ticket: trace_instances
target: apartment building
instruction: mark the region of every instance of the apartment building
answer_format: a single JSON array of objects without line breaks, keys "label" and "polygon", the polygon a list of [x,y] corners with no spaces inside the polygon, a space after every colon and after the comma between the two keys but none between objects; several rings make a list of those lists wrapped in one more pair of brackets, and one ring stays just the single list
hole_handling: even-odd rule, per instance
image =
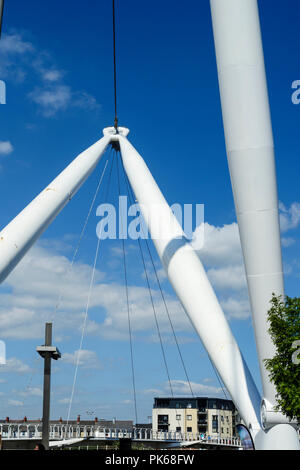
[{"label": "apartment building", "polygon": [[236,426],[236,410],[232,401],[218,398],[203,397],[183,398],[171,397],[173,398],[155,398],[153,407],[152,420],[153,431],[165,431],[197,434],[197,433],[209,435],[213,437],[218,436],[223,438],[236,436],[235,424]]}]

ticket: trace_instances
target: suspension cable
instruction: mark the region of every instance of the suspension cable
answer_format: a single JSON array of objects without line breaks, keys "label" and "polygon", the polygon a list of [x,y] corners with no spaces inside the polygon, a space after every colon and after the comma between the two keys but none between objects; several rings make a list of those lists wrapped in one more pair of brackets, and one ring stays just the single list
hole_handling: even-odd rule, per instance
[{"label": "suspension cable", "polygon": [[[195,397],[192,389],[191,384],[187,371],[180,347],[178,342],[176,333],[173,324],[167,304],[157,272],[153,258],[148,241],[145,236],[145,242],[147,249],[154,271],[156,279],[161,295],[165,308],[169,321],[173,334],[173,335],[182,364],[187,381],[190,391],[192,397]],[[209,355],[208,354],[209,359],[218,382],[226,399],[228,399],[226,392],[218,373]],[[133,191],[128,179],[128,177],[126,173],[123,165],[123,168],[129,196],[132,204],[133,202]],[[123,164],[123,159],[121,163]]]},{"label": "suspension cable", "polygon": [[[160,344],[163,360],[165,367],[171,394],[172,398],[174,396],[171,378],[170,380],[170,375],[165,352],[163,344],[162,336],[161,334],[158,320],[154,301],[151,289],[148,273],[141,243],[140,239],[138,237],[137,242],[138,240],[139,249],[142,261],[145,276],[148,290],[151,303],[154,317],[158,336]],[[130,200],[131,200],[131,196],[129,191],[128,184],[127,187],[127,193]],[[122,163],[122,165],[124,178],[127,183],[125,176],[125,171]]]},{"label": "suspension cable", "polygon": [[4,5],[4,0],[0,0],[0,38],[1,40],[2,30],[3,17]]},{"label": "suspension cable", "polygon": [[[150,248],[149,244],[145,235],[147,235],[143,233],[147,249],[151,262],[159,289],[163,302],[164,306],[169,322],[173,335],[178,352],[182,365],[187,381],[190,391],[192,398],[194,395],[189,377],[180,347],[178,341],[177,337],[171,317],[167,304],[159,278],[152,254]],[[134,200],[133,190],[131,186],[127,175],[124,167],[123,160],[121,159],[126,183],[129,196],[132,204]]]},{"label": "suspension cable", "polygon": [[[109,159],[111,155],[111,151],[110,151],[103,169],[98,183],[91,203],[88,212],[87,216],[85,220],[72,257],[70,265],[68,267],[67,272],[65,277],[68,277],[73,266],[79,250],[82,240],[84,236],[89,219],[94,206],[94,204],[100,189],[107,167]],[[38,357],[34,356],[31,360],[33,364],[33,368],[26,386],[25,387],[25,396],[27,391],[29,391],[33,381],[33,377],[37,372],[35,366],[42,359],[38,354]],[[63,299],[65,286],[62,286],[59,293],[54,310],[51,317],[50,321],[52,324]],[[23,408],[25,403],[25,399],[23,402]]]},{"label": "suspension cable", "polygon": [[[191,384],[187,371],[183,358],[176,334],[170,314],[162,288],[157,272],[153,258],[148,241],[145,236],[145,242],[147,249],[154,271],[159,288],[163,301],[169,321],[177,347],[178,351],[182,364],[191,394],[194,398],[194,394],[192,389]],[[208,356],[209,359],[218,382],[223,392],[224,396],[228,399],[225,389],[218,373],[215,366],[212,361],[209,355]],[[127,185],[128,193],[131,189],[131,194],[128,194],[133,204],[133,191],[123,165],[124,173]],[[123,164],[123,159],[121,163]]]},{"label": "suspension cable", "polygon": [[[132,384],[133,388],[134,404],[136,423],[138,423],[137,406],[136,392],[135,375],[134,363],[133,348],[132,334],[131,321],[130,308],[129,301],[128,282],[127,273],[126,256],[125,243],[123,237],[122,239],[123,264],[124,266],[124,278],[125,284],[126,300],[127,310],[128,326],[130,345],[131,370],[132,374]],[[117,167],[117,171],[118,189],[119,197],[121,196],[120,181],[119,169],[118,158],[118,153],[116,152]],[[120,221],[121,225],[123,225],[123,220],[121,216]],[[123,230],[123,227],[120,229]]]},{"label": "suspension cable", "polygon": [[[174,338],[185,374],[191,394],[194,398],[194,394],[192,389],[191,384],[183,358],[181,350],[179,345],[174,327],[162,288],[157,272],[153,258],[148,241],[145,236],[145,242],[147,249],[154,271],[157,282],[163,301],[165,308],[169,321],[173,334]],[[128,190],[129,197],[132,204],[134,201],[133,190],[131,186],[127,175],[124,167],[123,160],[121,159],[126,182]],[[218,373],[209,355],[208,354],[209,359],[218,382],[226,399],[228,399],[226,392]]]},{"label": "suspension cable", "polygon": [[[67,278],[72,269],[76,258],[87,227],[91,214],[103,180],[111,154],[111,149],[106,161],[98,183],[91,203],[79,237],[69,266],[66,275]],[[62,286],[54,311],[52,315],[51,322],[53,322],[55,316],[61,304],[64,294],[64,286]]]},{"label": "suspension cable", "polygon": [[[92,273],[89,288],[87,301],[84,315],[84,319],[82,329],[80,342],[79,349],[77,355],[74,375],[72,388],[71,395],[69,403],[67,419],[67,424],[69,423],[74,394],[78,371],[80,359],[80,354],[82,350],[83,343],[87,322],[89,308],[91,295],[94,283],[95,274],[99,251],[101,238],[101,233],[98,237],[94,259]],[[113,165],[113,158],[112,161],[108,180],[105,198],[105,202],[107,202],[107,198],[109,193],[112,171]]]},{"label": "suspension cable", "polygon": [[117,106],[117,76],[116,55],[116,31],[115,4],[115,0],[112,0],[113,20],[113,53],[114,73],[114,107],[115,111],[114,122],[114,126],[116,130],[117,133],[118,131],[118,127]]}]

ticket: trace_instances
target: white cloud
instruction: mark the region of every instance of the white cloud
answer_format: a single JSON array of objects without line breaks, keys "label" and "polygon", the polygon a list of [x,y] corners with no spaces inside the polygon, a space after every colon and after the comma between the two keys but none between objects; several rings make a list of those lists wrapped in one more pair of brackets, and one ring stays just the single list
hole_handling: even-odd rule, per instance
[{"label": "white cloud", "polygon": [[6,364],[1,367],[0,369],[0,373],[17,373],[22,374],[32,372],[32,370],[27,364],[23,363],[20,359],[16,358],[11,358],[6,360]]},{"label": "white cloud", "polygon": [[56,82],[61,80],[64,74],[62,71],[53,69],[41,69],[40,72],[44,81],[49,82]]},{"label": "white cloud", "polygon": [[25,79],[28,72],[28,67],[30,67],[30,63],[28,63],[29,58],[35,53],[35,49],[32,43],[24,39],[21,34],[15,33],[3,35],[1,39],[0,56],[0,75],[2,79],[9,79],[16,82],[23,82]]},{"label": "white cloud", "polygon": [[28,387],[24,390],[12,390],[12,392],[13,394],[25,397],[30,396],[34,396],[39,397],[43,396],[43,392],[41,388],[37,387]]},{"label": "white cloud", "polygon": [[[63,398],[58,400],[57,403],[62,404],[69,404],[70,402],[70,397],[68,398]],[[74,400],[73,401],[74,403]]]},{"label": "white cloud", "polygon": [[250,317],[251,311],[250,313],[250,308],[249,301],[241,296],[235,298],[229,297],[225,299],[220,301],[222,307],[228,319],[244,320]]},{"label": "white cloud", "polygon": [[62,356],[62,362],[63,362],[67,363],[76,365],[78,360],[78,365],[83,369],[101,369],[102,365],[97,355],[94,351],[86,350],[81,349],[83,350],[78,350],[73,353],[64,353]]},{"label": "white cloud", "polygon": [[[250,309],[247,291],[247,286],[241,246],[237,222],[219,227],[204,223],[204,243],[201,249],[196,250],[206,269],[207,275],[218,295],[222,307],[228,319],[244,320],[250,317]],[[194,241],[192,244],[197,248],[197,236],[202,237],[202,229],[196,228],[194,235]]]},{"label": "white cloud", "polygon": [[32,43],[28,41],[26,41],[22,38],[21,34],[15,33],[14,34],[4,35],[3,36],[1,40],[1,53],[4,54],[15,54],[22,55],[28,52],[32,52],[34,51],[34,47]]},{"label": "white cloud", "polygon": [[71,107],[85,109],[89,110],[99,108],[99,105],[94,97],[85,91],[73,90],[71,86],[64,82],[65,71],[59,69],[52,59],[50,54],[46,51],[41,51],[31,42],[24,39],[23,34],[17,33],[3,35],[1,42],[0,55],[0,75],[2,79],[9,79],[16,82],[26,82],[26,76],[35,77],[38,82],[33,90],[28,93],[28,96],[33,103],[38,106],[39,112],[45,117],[49,118]]},{"label": "white cloud", "polygon": [[299,202],[295,202],[291,204],[289,208],[288,208],[281,202],[279,203],[280,217],[280,223],[281,231],[284,232],[297,228],[300,223],[300,204]]},{"label": "white cloud", "polygon": [[[54,334],[62,337],[64,330],[68,334],[81,332],[89,287],[93,267],[80,263],[75,263],[70,271],[70,263],[66,257],[55,252],[53,248],[48,248],[37,245],[30,250],[0,288],[0,326],[2,338],[43,338],[44,323],[54,316],[56,325]],[[98,317],[88,321],[86,330],[87,334],[93,334],[106,338],[128,340],[128,321],[125,289],[123,284],[105,282],[105,275],[96,269],[95,278],[95,283],[90,301],[90,309],[97,307]],[[145,287],[129,286],[129,293],[132,324],[134,334],[147,331],[152,331],[155,326],[153,312],[148,289]],[[176,331],[191,331],[191,327],[179,303],[174,297],[166,296],[169,308]],[[162,332],[170,332],[170,326],[159,291],[152,290],[157,313]],[[56,313],[54,314],[60,295],[62,300]]]},{"label": "white cloud", "polygon": [[288,247],[294,244],[295,243],[295,239],[294,239],[290,237],[282,237],[281,242],[283,247]]},{"label": "white cloud", "polygon": [[0,155],[8,155],[12,153],[14,149],[11,143],[12,142],[6,141],[0,141]]},{"label": "white cloud", "polygon": [[[222,388],[204,384],[192,382],[190,382],[191,387],[194,395],[197,396],[218,396],[223,393]],[[189,382],[182,380],[171,380],[172,389],[175,394],[179,395],[190,396],[191,392],[190,391]],[[169,384],[165,382],[165,389],[169,388]]]},{"label": "white cloud", "polygon": [[25,404],[22,401],[11,399],[8,400],[8,405],[18,407],[18,406],[22,406]]},{"label": "white cloud", "polygon": [[70,104],[72,95],[70,87],[63,85],[57,85],[56,87],[47,89],[41,88],[37,88],[27,95],[32,99],[32,101],[40,106],[41,112],[45,117],[49,117],[55,115],[58,111],[66,109]]},{"label": "white cloud", "polygon": [[225,225],[221,227],[217,227],[204,222],[204,243],[202,248],[197,250],[198,243],[197,242],[197,233],[202,239],[202,226],[197,227],[194,233],[194,240],[192,244],[195,248],[204,264],[209,267],[218,266],[227,266],[241,264],[242,262],[242,254],[239,233],[237,222],[229,225]]},{"label": "white cloud", "polygon": [[208,269],[207,274],[210,280],[216,289],[229,290],[236,290],[238,291],[247,287],[244,266],[240,265],[232,266],[230,265],[226,267],[214,268]]},{"label": "white cloud", "polygon": [[86,109],[94,109],[99,106],[94,97],[85,92],[73,92],[71,87],[62,84],[57,84],[51,86],[36,88],[28,95],[31,100],[38,105],[41,113],[45,117],[51,117],[57,114],[57,112],[65,110],[70,107]]}]

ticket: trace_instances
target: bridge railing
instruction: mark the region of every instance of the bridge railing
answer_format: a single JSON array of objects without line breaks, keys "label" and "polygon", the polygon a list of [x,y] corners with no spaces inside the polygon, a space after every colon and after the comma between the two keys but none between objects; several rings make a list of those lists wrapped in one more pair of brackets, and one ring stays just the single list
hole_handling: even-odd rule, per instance
[{"label": "bridge railing", "polygon": [[[49,436],[51,440],[62,440],[76,438],[83,439],[92,438],[104,440],[115,440],[123,438],[129,438],[138,441],[191,442],[201,442],[209,444],[232,446],[240,446],[241,444],[239,439],[235,437],[224,438],[212,436],[200,433],[183,433],[175,431],[154,431],[148,428],[121,429],[117,428],[105,428],[98,425],[71,425],[70,424],[51,424]],[[18,424],[9,423],[0,425],[0,433],[4,439],[38,439],[42,437],[42,424],[28,424],[24,423]]]}]

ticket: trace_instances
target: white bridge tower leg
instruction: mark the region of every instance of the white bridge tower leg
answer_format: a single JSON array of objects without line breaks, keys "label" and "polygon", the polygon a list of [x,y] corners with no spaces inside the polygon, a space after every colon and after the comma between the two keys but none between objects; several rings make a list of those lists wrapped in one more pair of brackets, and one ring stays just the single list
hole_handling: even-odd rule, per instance
[{"label": "white bridge tower leg", "polygon": [[72,163],[48,186],[20,213],[0,232],[0,284],[5,279],[39,237],[46,229],[79,189],[94,169],[100,160],[102,155],[111,139],[110,135],[105,136],[74,159]]},{"label": "white bridge tower leg", "polygon": [[[287,423],[287,418],[281,414],[274,412],[275,398],[276,393],[274,385],[270,381],[263,360],[274,356],[275,349],[268,332],[267,314],[273,293],[283,295],[284,289],[278,209],[277,190],[273,139],[258,9],[257,0],[210,0],[220,89],[227,154],[245,266],[263,388],[263,424],[266,429],[274,424]],[[292,429],[286,442],[282,433],[281,447],[293,445],[290,434],[297,433]]]},{"label": "white bridge tower leg", "polygon": [[161,259],[170,281],[179,299],[190,318],[208,353],[219,373],[243,419],[254,435],[260,430],[260,396],[234,337],[232,333],[200,260],[191,245],[187,240],[183,231],[142,158],[123,134],[118,137],[124,167],[138,202],[159,256]]}]

